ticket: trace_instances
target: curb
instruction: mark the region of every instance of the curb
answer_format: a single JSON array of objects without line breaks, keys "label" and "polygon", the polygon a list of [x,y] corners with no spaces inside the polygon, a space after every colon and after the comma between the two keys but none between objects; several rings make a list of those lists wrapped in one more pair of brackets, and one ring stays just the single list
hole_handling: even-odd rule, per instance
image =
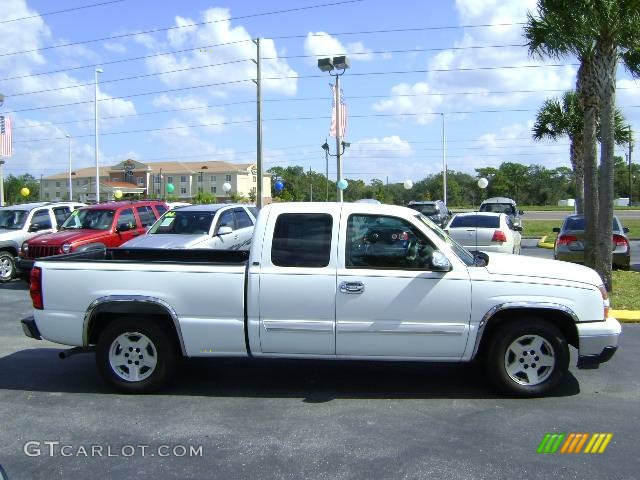
[{"label": "curb", "polygon": [[622,323],[640,323],[640,311],[624,310],[610,310],[610,314]]},{"label": "curb", "polygon": [[537,247],[542,248],[550,249],[554,249],[554,243],[550,243],[546,242],[547,237],[546,235],[542,237],[538,240]]}]

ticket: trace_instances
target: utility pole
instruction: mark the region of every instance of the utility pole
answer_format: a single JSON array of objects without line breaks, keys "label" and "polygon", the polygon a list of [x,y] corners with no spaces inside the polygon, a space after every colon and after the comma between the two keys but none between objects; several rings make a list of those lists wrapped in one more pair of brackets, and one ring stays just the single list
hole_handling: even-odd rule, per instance
[{"label": "utility pole", "polygon": [[260,37],[252,41],[255,43],[257,51],[255,63],[257,68],[257,74],[255,82],[257,87],[257,156],[256,160],[257,176],[256,201],[256,206],[259,210],[263,205],[263,173],[262,150],[262,110],[261,83],[261,64],[260,41]]}]

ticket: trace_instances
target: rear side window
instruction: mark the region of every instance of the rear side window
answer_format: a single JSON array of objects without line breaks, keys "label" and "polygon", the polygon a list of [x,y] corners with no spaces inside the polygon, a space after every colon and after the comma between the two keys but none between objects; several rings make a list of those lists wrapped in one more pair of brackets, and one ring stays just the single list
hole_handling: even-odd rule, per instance
[{"label": "rear side window", "polygon": [[129,225],[132,228],[138,228],[137,223],[134,216],[133,209],[126,209],[121,211],[117,223],[118,226],[125,224]]},{"label": "rear side window", "polygon": [[320,268],[328,266],[330,259],[333,219],[331,215],[325,214],[281,214],[276,221],[271,253],[271,260],[274,265],[282,267],[303,267]]},{"label": "rear side window", "polygon": [[238,209],[234,209],[236,223],[237,229],[247,228],[248,227],[252,227],[253,223],[251,219],[247,213],[241,208],[236,208]]},{"label": "rear side window", "polygon": [[51,221],[48,210],[44,209],[42,210],[36,211],[32,218],[31,222],[31,226],[38,224],[41,229],[52,228]]},{"label": "rear side window", "polygon": [[66,219],[67,219],[71,212],[71,209],[68,207],[55,207],[57,208],[53,208],[54,216],[55,216],[57,225],[62,225]]},{"label": "rear side window", "polygon": [[156,220],[154,212],[150,206],[140,206],[136,207],[142,226],[145,227],[152,225]]},{"label": "rear side window", "polygon": [[497,216],[473,215],[466,215],[464,216],[457,216],[451,221],[450,228],[462,228],[466,227],[489,228],[499,228],[500,218]]},{"label": "rear side window", "polygon": [[167,208],[162,204],[156,204],[155,207],[157,211],[160,216],[164,214],[167,210]]},{"label": "rear side window", "polygon": [[219,221],[219,227],[226,226],[230,227],[234,230],[236,229],[233,212],[232,210],[228,210],[223,213],[222,213],[221,217]]}]

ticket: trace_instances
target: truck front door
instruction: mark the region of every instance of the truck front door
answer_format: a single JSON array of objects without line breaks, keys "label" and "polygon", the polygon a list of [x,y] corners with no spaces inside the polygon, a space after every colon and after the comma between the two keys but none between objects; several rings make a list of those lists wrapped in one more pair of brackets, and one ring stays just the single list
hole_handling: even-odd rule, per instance
[{"label": "truck front door", "polygon": [[338,262],[336,316],[336,355],[365,357],[432,358],[452,359],[461,357],[464,351],[468,334],[471,305],[471,286],[467,268],[456,264],[450,272],[432,271],[430,260],[435,248],[432,242],[417,228],[405,219],[382,215],[350,214],[342,228],[341,237],[346,238],[346,246],[341,244]]},{"label": "truck front door", "polygon": [[263,353],[299,355],[335,355],[336,248],[338,221],[334,221],[332,216],[319,210],[316,214],[305,209],[304,213],[283,213],[269,218],[266,231],[274,234],[265,237],[261,258],[259,296],[260,322],[260,348]]}]

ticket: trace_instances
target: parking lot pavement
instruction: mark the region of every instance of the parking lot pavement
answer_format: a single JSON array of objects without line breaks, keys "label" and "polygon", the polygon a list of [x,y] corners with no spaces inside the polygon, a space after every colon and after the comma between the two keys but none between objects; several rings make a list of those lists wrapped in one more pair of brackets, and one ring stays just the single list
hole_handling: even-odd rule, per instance
[{"label": "parking lot pavement", "polygon": [[[91,354],[78,355],[63,361],[56,358],[61,346],[24,338],[17,319],[31,311],[25,286],[14,282],[0,286],[0,461],[11,479],[123,478],[142,474],[143,478],[364,478],[400,478],[493,479],[532,478],[597,479],[639,478],[640,464],[637,453],[640,352],[640,325],[625,325],[620,350],[609,363],[592,372],[574,369],[554,397],[527,400],[501,398],[492,391],[479,366],[432,364],[212,360],[186,361],[173,387],[157,395],[141,396],[112,394],[100,381]],[[534,453],[546,432],[613,432],[613,439],[603,454],[542,455]],[[72,446],[72,457],[62,457],[54,445],[55,458],[47,456],[49,450],[41,442],[41,456],[27,456],[22,450],[28,441],[58,441]],[[159,445],[202,447],[202,456],[161,457],[155,453]],[[76,456],[82,447],[91,452],[91,445],[104,446],[103,457]],[[148,445],[146,456],[122,457],[131,451],[128,446]],[[106,457],[108,445],[121,457]]]}]

